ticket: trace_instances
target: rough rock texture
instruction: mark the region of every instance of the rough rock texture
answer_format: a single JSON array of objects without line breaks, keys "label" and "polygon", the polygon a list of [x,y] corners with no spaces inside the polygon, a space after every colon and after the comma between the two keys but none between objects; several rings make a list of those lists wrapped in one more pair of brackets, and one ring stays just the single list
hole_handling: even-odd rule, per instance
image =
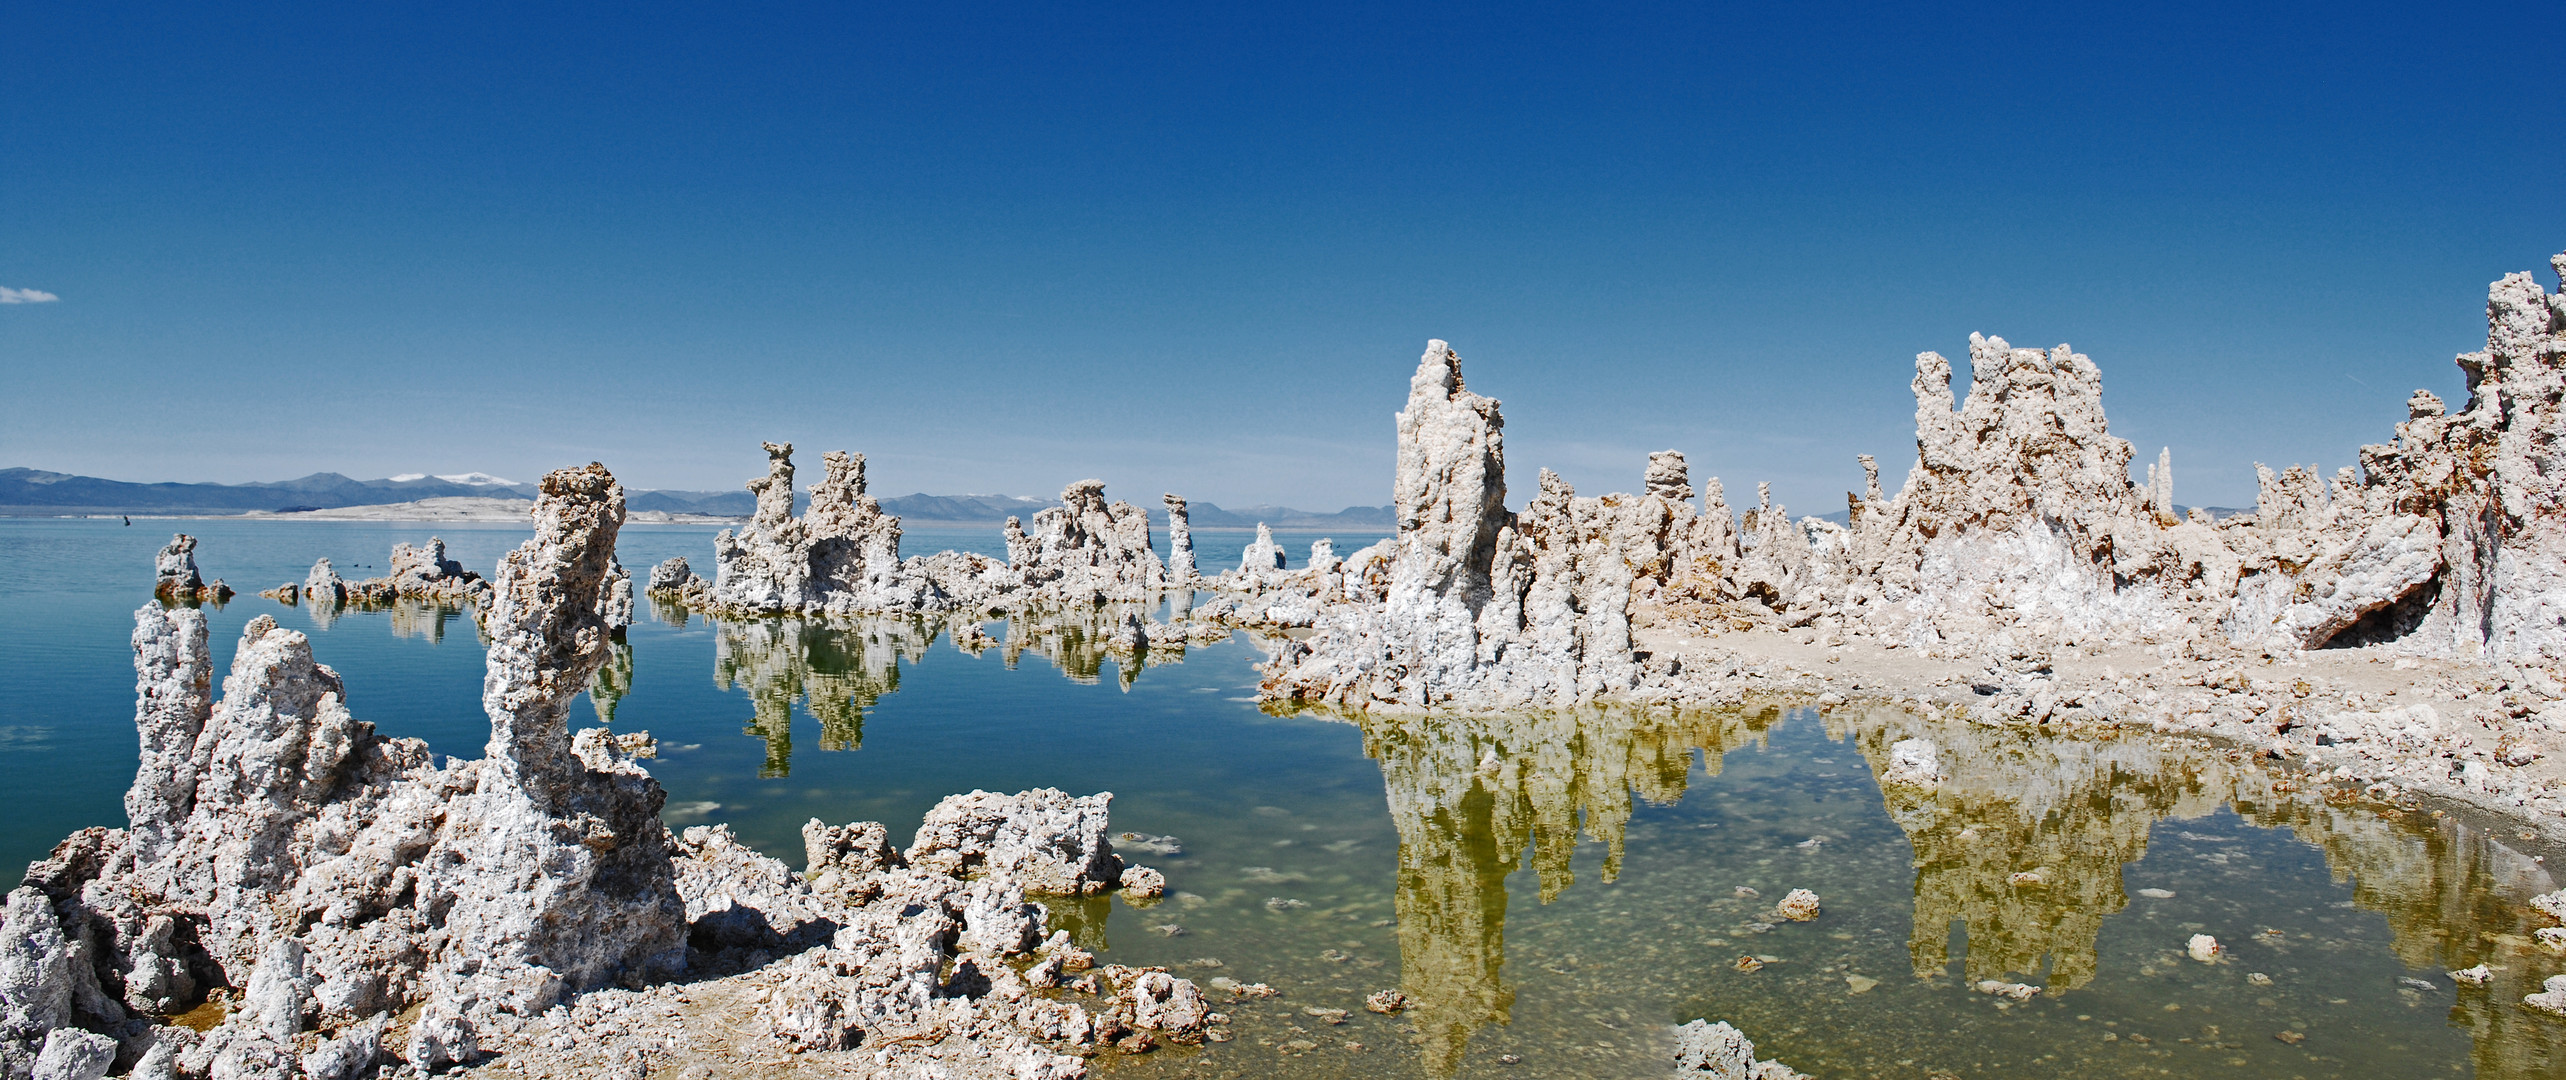
[{"label": "rough rock texture", "polygon": [[193,557],[197,542],[194,537],[183,533],[174,535],[172,541],[158,552],[155,558],[155,596],[166,601],[191,602],[222,602],[235,594],[219,579],[209,583],[202,579]]},{"label": "rough rock texture", "polygon": [[1243,549],[1240,569],[1243,573],[1254,574],[1286,569],[1287,553],[1274,539],[1268,525],[1259,521],[1255,540]]},{"label": "rough rock texture", "polygon": [[1087,604],[1154,600],[1169,584],[1166,568],[1154,551],[1147,512],[1131,502],[1105,502],[1103,481],[1090,479],[1069,485],[1061,494],[1062,506],[1036,512],[1029,533],[1012,517],[1005,526],[1010,566],[1023,589],[1047,602]]},{"label": "rough rock texture", "polygon": [[1198,578],[1197,566],[1190,533],[1190,523],[1187,499],[1173,493],[1162,495],[1169,521],[1170,557],[1166,570],[1169,586],[1186,586]]},{"label": "rough rock texture", "polygon": [[609,573],[599,595],[599,614],[609,631],[619,636],[632,624],[634,616],[634,589],[631,574],[618,561],[612,561],[610,556]]},{"label": "rough rock texture", "polygon": [[[194,611],[140,610],[135,635],[142,764],[127,799],[130,829],[75,834],[36,876],[87,947],[74,993],[93,1003],[75,1020],[100,1031],[127,1017],[182,1012],[218,983],[247,988],[251,1022],[219,1027],[176,1064],[187,1075],[289,1061],[295,1032],[340,1029],[430,998],[436,1038],[420,1061],[467,1056],[475,1026],[500,1011],[541,1009],[562,986],[589,986],[664,956],[683,936],[662,850],[657,888],[632,857],[655,849],[657,786],[631,772],[596,773],[572,755],[561,714],[603,656],[595,593],[620,519],[620,490],[595,466],[547,477],[537,536],[503,567],[487,689],[499,757],[436,768],[418,740],[384,739],[347,713],[338,676],[312,659],[308,639],[264,616],[251,620],[216,703],[203,621]],[[80,986],[121,986],[122,1002]],[[646,912],[665,907],[656,929]]]},{"label": "rough rock texture", "polygon": [[1332,574],[1268,572],[1260,549],[1203,616],[1254,628],[1315,627],[1308,641],[1281,645],[1263,691],[1272,699],[1398,707],[1551,704],[1619,695],[1682,700],[1707,692],[1674,661],[1634,649],[1634,633],[1655,627],[1686,635],[1808,627],[1935,653],[2006,659],[2060,649],[2162,644],[2196,654],[2380,643],[2413,655],[2552,664],[2566,660],[2566,477],[2552,467],[2566,432],[2566,298],[2517,273],[2491,287],[2487,350],[2459,357],[2472,397],[2457,414],[2419,390],[2393,443],[2364,448],[2361,464],[2324,481],[2314,468],[2262,469],[2257,513],[2223,520],[2175,512],[2170,451],[2132,481],[2133,447],[2108,432],[2097,365],[2069,348],[2027,349],[1972,334],[1968,394],[1954,405],[1951,362],[1931,352],[1916,360],[1917,457],[1900,491],[1884,496],[1874,458],[1862,456],[1866,491],[1848,496],[1847,524],[1791,517],[1765,490],[1735,524],[1715,478],[1697,506],[1682,454],[1652,454],[1638,494],[1582,498],[1546,471],[1523,513],[1507,513],[1497,403],[1463,390],[1457,357],[1433,341],[1398,420],[1397,538],[1380,554],[1358,553]]},{"label": "rough rock texture", "polygon": [[[335,583],[341,600],[376,605],[402,599],[473,606],[486,602],[492,584],[448,557],[442,538],[432,537],[423,545],[397,544],[391,549],[387,576],[355,582],[340,581],[325,559],[319,561],[306,581],[307,589]],[[326,569],[327,580],[320,579]]]},{"label": "rough rock texture", "polygon": [[[806,829],[812,871],[800,878],[714,827],[672,837],[658,816],[665,795],[636,760],[654,755],[648,735],[569,730],[567,706],[621,655],[606,621],[623,493],[601,466],[546,476],[533,537],[498,566],[486,609],[488,757],[441,764],[419,740],[383,738],[348,712],[339,676],[313,659],[308,639],[264,616],[250,620],[217,700],[203,614],[151,603],[136,613],[138,772],[126,799],[129,828],[81,830],[36,864],[0,913],[0,1077],[98,1076],[117,1060],[153,1077],[343,1079],[469,1063],[498,1052],[517,1062],[565,1052],[580,1076],[630,1068],[637,1047],[610,1039],[566,1041],[559,1034],[656,1022],[670,997],[645,985],[695,969],[714,996],[754,994],[760,1052],[842,1050],[870,1033],[868,1066],[896,1072],[907,1057],[1004,1063],[963,1067],[957,1075],[1082,1076],[1077,1060],[1041,1048],[1038,1038],[1078,1050],[1132,1038],[1200,1042],[1206,1020],[1193,985],[1152,969],[1105,969],[1093,1010],[1036,995],[1016,967],[1038,951],[1059,961],[1074,953],[1026,893],[1092,893],[1117,884],[1124,869],[1106,841],[1105,795],[1074,799],[1056,791],[958,796],[932,814],[911,859],[890,847],[879,824]],[[202,1033],[160,1021],[194,1009],[219,989],[230,995],[223,1021]]]},{"label": "rough rock texture", "polygon": [[[1153,602],[1176,581],[1192,580],[1190,568],[1174,579],[1152,548],[1148,514],[1135,504],[1105,501],[1102,481],[1081,481],[1063,490],[1062,505],[1034,514],[1031,531],[1013,517],[1005,524],[1006,562],[953,550],[904,560],[899,554],[899,523],[866,494],[862,455],[829,453],[827,477],[814,490],[803,518],[791,517],[793,467],[790,444],[769,444],[770,474],[749,484],[759,506],[748,526],[716,537],[717,575],[708,588],[672,567],[652,595],[725,614],[786,613],[817,615],[924,614],[969,610],[996,612],[1037,606]],[[1187,533],[1174,551],[1190,567],[1192,551]],[[1171,511],[1181,523],[1184,501],[1169,495]]]},{"label": "rough rock texture", "polygon": [[979,872],[1003,875],[1018,881],[1027,892],[1088,896],[1115,888],[1124,868],[1107,837],[1109,792],[1075,798],[1055,789],[1039,789],[1012,796],[980,791],[944,798],[926,817],[905,857],[909,863],[959,876]]},{"label": "rough rock texture", "polygon": [[1754,1044],[1726,1021],[1711,1023],[1697,1019],[1677,1028],[1676,1072],[1683,1076],[1704,1075],[1722,1080],[1804,1080],[1801,1074],[1775,1061],[1756,1061]]},{"label": "rough rock texture", "polygon": [[1442,341],[1432,341],[1412,381],[1408,407],[1398,414],[1397,538],[1386,555],[1348,563],[1346,582],[1306,646],[1296,643],[1268,670],[1267,694],[1302,700],[1423,707],[1461,699],[1560,703],[1631,689],[1637,676],[1629,645],[1631,580],[1621,546],[1661,506],[1577,498],[1564,482],[1544,471],[1539,492],[1520,516],[1506,511],[1501,423],[1496,402],[1465,390],[1458,357]]},{"label": "rough rock texture", "polygon": [[767,443],[769,474],[747,484],[758,500],[752,520],[737,531],[725,530],[715,538],[716,576],[705,605],[717,610],[792,613],[919,611],[940,608],[945,597],[919,560],[903,561],[899,555],[900,519],[881,512],[878,501],[866,493],[863,456],[835,451],[824,456],[825,472],[802,518],[792,517],[794,469],[791,444]]},{"label": "rough rock texture", "polygon": [[645,592],[650,595],[681,595],[700,580],[692,571],[686,560],[681,556],[674,556],[653,567],[649,575]]},{"label": "rough rock texture", "polygon": [[303,597],[320,604],[338,604],[348,599],[348,585],[338,574],[328,558],[324,557],[316,560],[301,588]]}]

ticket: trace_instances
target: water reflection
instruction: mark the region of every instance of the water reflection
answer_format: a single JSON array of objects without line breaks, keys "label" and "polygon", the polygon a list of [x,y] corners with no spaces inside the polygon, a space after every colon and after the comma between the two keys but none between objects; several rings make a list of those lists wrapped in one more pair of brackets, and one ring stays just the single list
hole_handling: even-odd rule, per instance
[{"label": "water reflection", "polygon": [[[1966,979],[1941,1008],[1971,1007],[1965,986],[1983,979],[2034,981],[2053,997],[2116,976],[2104,997],[2074,999],[2097,1013],[2134,993],[2150,1001],[2137,1023],[2156,1017],[2154,996],[2211,993],[2185,981],[2212,969],[2183,966],[2174,927],[2133,923],[2153,951],[2107,950],[2100,942],[2133,901],[2125,875],[2169,829],[2214,885],[2186,884],[2195,905],[2293,929],[2262,929],[2234,959],[2306,981],[2286,990],[2237,990],[2271,1017],[2242,1023],[2362,1026],[2326,973],[2376,967],[2377,945],[2322,912],[2289,923],[2289,911],[2310,912],[2303,885],[2188,830],[2224,808],[2251,825],[2283,830],[2318,849],[2337,880],[2352,880],[2352,906],[2386,917],[2393,956],[2447,993],[2446,971],[2487,963],[2494,975],[2486,988],[2459,987],[2447,1021],[2472,1034],[2474,1067],[2482,1077],[2556,1076],[2566,1064],[2566,1026],[2516,1004],[2566,965],[2534,944],[2530,931],[2549,922],[2526,907],[2528,897],[2555,887],[2547,870],[2500,835],[2459,822],[2354,805],[2298,786],[2287,772],[2216,749],[2145,737],[2087,739],[1965,724],[1881,708],[1828,716],[1829,737],[1852,742],[1877,778],[1899,739],[1927,739],[1937,745],[1944,778],[1929,788],[1894,786],[1878,797],[1914,849],[1910,954],[1918,977],[1937,985],[1957,959]],[[1685,795],[1691,752],[1716,776],[1724,754],[1759,740],[1783,715],[1775,709],[1689,714],[1629,707],[1514,716],[1355,716],[1379,767],[1400,841],[1396,903],[1402,974],[1428,1075],[1455,1072],[1475,1032],[1510,1020],[1518,990],[1505,968],[1506,876],[1529,862],[1545,905],[1571,888],[1578,831],[1603,847],[1601,881],[1618,877],[1635,800],[1670,804]],[[2243,1043],[2210,1027],[2194,1043],[2283,1071],[2326,1059],[2285,1040]],[[2117,1074],[2160,1048],[2123,1044],[2092,1048],[2084,1067]],[[1817,1021],[1802,989],[1788,1002],[1730,1002],[1745,1013],[1772,1006],[1767,1024]],[[2402,986],[2385,1003],[2417,1007],[2436,999]],[[2330,1003],[2334,1015],[2287,1019]]]},{"label": "water reflection", "polygon": [[865,711],[899,686],[899,661],[917,661],[942,630],[916,618],[883,618],[852,622],[773,618],[715,621],[715,682],[721,689],[746,691],[755,714],[743,733],[765,740],[768,749],[759,776],[771,778],[789,776],[794,705],[799,701],[820,726],[819,747],[827,752],[860,748]]},{"label": "water reflection", "polygon": [[2040,732],[1925,720],[1899,710],[1876,710],[1857,720],[1840,712],[1833,720],[1848,731],[1877,776],[1887,765],[1892,744],[1911,737],[1935,743],[1945,777],[1929,790],[1894,784],[1882,792],[1888,814],[1906,833],[1915,852],[1914,925],[1909,948],[1919,976],[1946,969],[1954,925],[1965,927],[1967,980],[2037,978],[2053,993],[2083,987],[2097,974],[2097,939],[2106,920],[2128,904],[2121,868],[2144,857],[2152,827],[2162,818],[2199,818],[2227,802],[2228,784],[2215,756],[2138,739],[2102,741],[2064,739]]},{"label": "water reflection", "polygon": [[1618,877],[1634,796],[1664,805],[1683,797],[1697,747],[1714,776],[1726,751],[1750,742],[1782,715],[1779,711],[1689,713],[1635,708],[1587,709],[1501,717],[1357,716],[1369,755],[1381,766],[1390,812],[1401,839],[1395,901],[1403,981],[1425,1064],[1437,1076],[1453,1071],[1474,1032],[1491,1023],[1507,1023],[1515,994],[1504,975],[1505,880],[1529,849],[1544,904],[1575,883],[1571,861],[1580,828],[1608,850],[1599,877],[1609,883]]},{"label": "water reflection", "polygon": [[[918,662],[941,637],[967,656],[979,657],[995,649],[1010,670],[1028,655],[1052,664],[1075,683],[1099,683],[1110,660],[1117,684],[1127,690],[1147,667],[1182,662],[1187,644],[1170,633],[1148,640],[1150,605],[1129,605],[1013,614],[996,634],[975,615],[915,616],[708,618],[715,631],[715,682],[722,690],[747,693],[754,716],[743,732],[768,744],[761,778],[789,777],[793,747],[793,717],[797,703],[820,725],[818,747],[824,751],[859,749],[867,710],[900,686],[900,664]],[[683,626],[690,614],[681,606],[655,601],[654,611],[664,620]]]},{"label": "water reflection", "polygon": [[400,638],[421,638],[433,643],[443,643],[451,626],[459,622],[472,627],[476,640],[480,640],[478,624],[472,619],[470,610],[460,603],[406,598],[375,602],[314,598],[297,605],[316,629],[328,631],[349,615],[360,613],[382,613],[393,636]]},{"label": "water reflection", "polygon": [[[1000,649],[1007,668],[1014,669],[1022,656],[1032,654],[1050,663],[1074,682],[1091,685],[1100,682],[1106,660],[1114,661],[1116,683],[1127,691],[1147,666],[1181,663],[1187,649],[1183,640],[1170,633],[1153,640],[1147,632],[1155,605],[1113,604],[1099,606],[1020,612],[1008,617]],[[966,643],[965,647],[977,655],[979,650]]]},{"label": "water reflection", "polygon": [[633,683],[633,647],[623,639],[609,641],[609,655],[606,661],[591,678],[589,696],[600,724],[611,728],[618,703],[631,692]]}]

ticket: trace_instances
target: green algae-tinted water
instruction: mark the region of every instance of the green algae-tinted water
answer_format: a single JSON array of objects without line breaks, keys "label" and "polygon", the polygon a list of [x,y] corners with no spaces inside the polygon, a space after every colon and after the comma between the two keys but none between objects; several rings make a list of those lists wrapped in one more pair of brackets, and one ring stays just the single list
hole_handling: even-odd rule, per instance
[{"label": "green algae-tinted water", "polygon": [[[2063,740],[1856,708],[1813,712],[1599,709],[1498,718],[1266,716],[1252,701],[1259,653],[1244,639],[1127,664],[1106,655],[1078,619],[985,627],[1000,643],[973,657],[921,622],[721,621],[652,609],[618,655],[606,694],[617,728],[657,734],[674,825],[723,820],[766,851],[796,862],[803,820],[885,820],[902,836],[941,795],[973,788],[1113,790],[1116,829],[1174,840],[1125,843],[1126,856],[1167,872],[1167,900],[1056,902],[1055,919],[1112,962],[1167,965],[1194,979],[1268,983],[1280,997],[1230,1005],[1230,1043],[1099,1062],[1103,1076],[1657,1076],[1666,1073],[1668,1025],[1698,1016],[1732,1020],[1771,1054],[1817,1076],[2566,1076],[2566,1023],[2517,1004],[2566,963],[2535,946],[2524,898],[2555,886],[2536,849],[2499,831],[2340,804],[2226,755],[2147,739]],[[117,823],[132,768],[130,609],[147,598],[149,557],[169,529],[94,522],[0,521],[0,695],[10,817],[0,857],[31,859],[72,827]],[[211,614],[219,663],[246,619],[263,612],[313,634],[315,654],[344,674],[355,713],[450,754],[479,754],[481,651],[468,617],[418,606],[321,618],[254,596],[328,554],[352,577],[421,526],[191,521],[205,570],[250,593]],[[1934,739],[1948,777],[1936,790],[1882,789],[1873,779],[1894,740]],[[710,529],[632,527],[622,541],[627,566],[708,553]],[[444,528],[453,556],[484,570],[525,530]],[[1770,909],[1792,887],[1818,892],[1824,913],[1795,924]],[[1413,1003],[1396,1017],[1362,1012],[1365,994],[1396,987]],[[2022,1003],[1976,991],[1980,980],[2031,982],[2047,990]],[[994,536],[913,532],[908,546],[994,546]],[[2455,986],[2445,971],[2484,962],[2499,970],[2485,988]],[[2216,964],[2184,955],[2198,932],[2227,946]]]}]

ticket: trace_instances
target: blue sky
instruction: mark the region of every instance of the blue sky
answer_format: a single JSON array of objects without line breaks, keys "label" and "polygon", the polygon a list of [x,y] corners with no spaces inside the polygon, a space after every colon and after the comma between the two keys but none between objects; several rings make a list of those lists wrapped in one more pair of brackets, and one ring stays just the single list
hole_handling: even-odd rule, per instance
[{"label": "blue sky", "polygon": [[1737,495],[1764,479],[1797,511],[1836,510],[1869,451],[1895,480],[1911,457],[1913,354],[1963,355],[1972,330],[2035,346],[2069,342],[2102,365],[2112,426],[2148,459],[2170,444],[2182,503],[2250,503],[2253,462],[2342,464],[2389,432],[2412,388],[2462,396],[2452,354],[2482,346],[2485,283],[2566,248],[2566,8],[2303,5],[1853,7],[1297,5],[1278,9],[1126,5],[835,5],[730,11],[644,5],[18,6],[0,37],[0,285],[60,298],[0,305],[0,463],[152,481],[481,470],[516,478],[597,458],[638,487],[729,488],[761,469],[760,438],[867,451],[878,491],[1047,493],[1092,474],[1118,495],[1326,507],[1387,501],[1394,412],[1426,338],[1452,340],[1475,388],[1505,402],[1516,502],[1546,465],[1590,493],[1636,487],[1647,450],[1677,447]]}]

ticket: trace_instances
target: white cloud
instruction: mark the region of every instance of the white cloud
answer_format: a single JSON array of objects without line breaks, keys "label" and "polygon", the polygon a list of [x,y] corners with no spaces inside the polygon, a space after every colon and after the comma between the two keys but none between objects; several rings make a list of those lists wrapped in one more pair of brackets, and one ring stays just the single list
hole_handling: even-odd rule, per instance
[{"label": "white cloud", "polygon": [[0,304],[17,304],[54,302],[60,300],[56,294],[34,289],[19,289],[0,287]]}]

